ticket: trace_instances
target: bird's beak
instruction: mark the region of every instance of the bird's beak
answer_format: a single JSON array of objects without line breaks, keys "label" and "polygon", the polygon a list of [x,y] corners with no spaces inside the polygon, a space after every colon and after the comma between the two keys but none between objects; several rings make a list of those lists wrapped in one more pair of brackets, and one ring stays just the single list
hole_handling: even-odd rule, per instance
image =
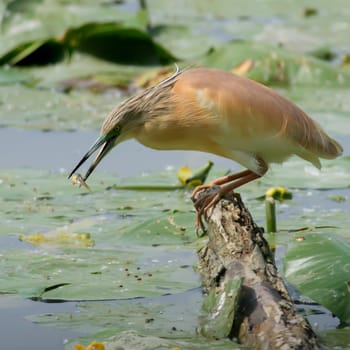
[{"label": "bird's beak", "polygon": [[115,135],[112,136],[107,134],[108,135],[103,135],[99,137],[80,161],[72,171],[68,177],[69,179],[76,171],[94,152],[102,146],[101,150],[99,152],[89,168],[88,169],[83,179],[85,181],[93,171],[106,154],[113,148],[115,144],[115,140],[117,136]]}]

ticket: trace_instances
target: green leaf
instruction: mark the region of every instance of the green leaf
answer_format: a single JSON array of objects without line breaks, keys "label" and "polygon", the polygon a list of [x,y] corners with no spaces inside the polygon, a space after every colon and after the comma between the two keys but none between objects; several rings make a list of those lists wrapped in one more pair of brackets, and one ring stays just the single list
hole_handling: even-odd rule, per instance
[{"label": "green leaf", "polygon": [[[4,224],[0,227],[0,236],[8,237],[9,233],[14,242],[19,234],[26,235],[15,245],[16,249],[3,250],[0,256],[1,267],[0,278],[7,281],[0,286],[0,293],[15,293],[38,300],[64,300],[111,299],[141,297],[182,291],[198,286],[198,278],[191,267],[196,259],[192,243],[196,238],[194,231],[194,213],[187,211],[193,207],[183,201],[184,191],[146,192],[106,189],[106,184],[112,184],[115,178],[101,177],[105,184],[91,183],[92,193],[70,186],[65,174],[50,174],[26,169],[14,171],[3,172],[0,177],[1,194],[0,205],[1,211],[0,218]],[[35,243],[31,238],[39,238],[41,245],[34,250],[25,240]],[[154,174],[150,177],[156,181],[164,180],[163,176]],[[176,182],[176,175],[174,171],[171,175]],[[54,289],[49,289],[52,285],[61,287]],[[186,255],[186,264],[182,259]],[[141,176],[138,181],[145,181]],[[89,244],[85,245],[85,237]]]},{"label": "green leaf", "polygon": [[19,65],[25,66],[34,65],[45,65],[58,62],[64,58],[66,53],[70,56],[75,50],[89,54],[108,61],[125,64],[151,65],[158,64],[167,64],[176,60],[173,55],[159,44],[155,42],[151,36],[146,32],[137,28],[129,27],[116,23],[88,23],[76,28],[69,29],[62,35],[57,38],[39,39],[22,43],[18,46],[7,52],[0,57],[0,64]]},{"label": "green leaf", "polygon": [[322,343],[324,344],[326,349],[349,349],[350,347],[350,327],[346,327],[344,328],[332,329],[324,331],[320,333],[320,338],[322,339]]},{"label": "green leaf", "polygon": [[185,180],[186,184],[190,185],[195,186],[195,182],[196,183],[200,185],[205,183],[204,182],[206,181],[208,175],[214,164],[212,161],[208,161],[206,165],[195,171],[194,172],[190,177]]},{"label": "green leaf", "polygon": [[29,82],[29,83],[34,81],[34,77],[32,76],[30,72],[21,70],[19,69],[11,68],[5,67],[7,68],[0,68],[0,85],[9,85],[19,83]]},{"label": "green leaf", "polygon": [[350,181],[348,175],[350,167],[350,161],[348,157],[344,157],[333,160],[321,160],[322,164],[322,169],[320,170],[304,160],[298,157],[294,157],[281,165],[273,164],[269,172],[262,180],[265,186],[285,186],[290,189],[297,188],[319,189],[342,188],[348,187]]},{"label": "green leaf", "polygon": [[119,234],[121,235],[120,242],[130,243],[131,242],[136,245],[149,246],[157,246],[187,244],[194,242],[197,238],[195,233],[193,220],[194,212],[177,212],[168,212],[161,214],[137,224],[128,226],[120,229]]},{"label": "green leaf", "polygon": [[[16,293],[37,300],[96,300],[132,298],[161,295],[167,293],[175,293],[199,286],[197,278],[190,266],[182,267],[183,263],[179,256],[183,254],[188,256],[192,253],[187,249],[182,249],[182,254],[179,249],[164,248],[160,249],[154,248],[137,247],[128,248],[124,245],[123,248],[105,249],[66,249],[60,253],[44,251],[10,250],[3,252],[0,259],[2,267],[0,275],[2,279],[6,279],[6,283],[1,285],[0,293]],[[58,286],[56,289],[51,286]],[[190,260],[194,261],[194,257]]]},{"label": "green leaf", "polygon": [[45,40],[42,39],[22,44],[0,57],[0,65],[5,65],[3,64],[26,66],[37,65],[44,65],[56,63],[63,59],[65,55],[65,50],[64,46],[60,43],[53,39]]},{"label": "green leaf", "polygon": [[70,94],[61,94],[52,89],[36,89],[31,87],[18,84],[12,84],[10,85],[0,85],[0,104],[1,126],[42,130],[72,130],[80,128],[87,129],[99,128],[103,117],[110,110],[114,107],[117,101],[110,96],[85,93],[81,91],[74,91]]},{"label": "green leaf", "polygon": [[245,75],[266,85],[279,85],[283,86],[298,85],[315,85],[324,84],[328,86],[350,86],[350,74],[313,57],[297,54],[275,46],[270,46],[265,43],[259,43],[248,41],[236,41],[215,48],[201,61],[204,65],[233,71],[235,66],[248,59],[253,60],[253,68]]},{"label": "green leaf", "polygon": [[6,16],[3,16],[3,23],[1,37],[0,56],[25,43],[51,39],[60,37],[68,28],[77,28],[85,24],[93,21],[102,23],[114,21],[143,30],[145,29],[145,20],[138,14],[121,8],[113,3],[105,3],[103,4],[99,1],[86,0],[82,3],[69,0],[67,1],[36,1],[24,0],[26,1],[10,1],[7,5],[6,12]]},{"label": "green leaf", "polygon": [[331,311],[344,323],[350,324],[350,293],[349,289],[350,273],[350,246],[349,241],[338,236],[329,234],[306,234],[303,240],[296,241],[290,245],[284,259],[284,272],[286,279],[304,294],[318,303],[324,306]]},{"label": "green leaf", "polygon": [[109,61],[122,63],[147,65],[158,64],[167,64],[174,61],[176,58],[160,45],[153,41],[152,37],[144,31],[134,28],[126,27],[113,23],[88,23],[81,27],[74,29],[68,30],[63,39],[67,46]]}]

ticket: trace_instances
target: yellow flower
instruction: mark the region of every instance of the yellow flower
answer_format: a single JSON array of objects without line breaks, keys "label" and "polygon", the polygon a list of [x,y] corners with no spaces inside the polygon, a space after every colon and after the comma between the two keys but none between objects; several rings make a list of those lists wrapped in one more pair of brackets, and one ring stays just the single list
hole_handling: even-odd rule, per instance
[{"label": "yellow flower", "polygon": [[95,341],[93,342],[89,345],[88,346],[86,349],[87,350],[105,350],[105,347],[103,343],[97,342]]},{"label": "yellow flower", "polygon": [[285,187],[273,187],[269,189],[265,192],[266,198],[272,198],[276,200],[281,201],[285,200],[292,199],[292,193]]},{"label": "yellow flower", "polygon": [[188,166],[181,167],[178,171],[178,178],[183,185],[191,186],[194,187],[200,185],[204,183],[213,165],[213,162],[209,161],[208,162],[204,167],[203,167],[199,169],[193,173]]},{"label": "yellow flower", "polygon": [[74,346],[74,350],[85,350],[85,347],[81,344],[77,344]]}]

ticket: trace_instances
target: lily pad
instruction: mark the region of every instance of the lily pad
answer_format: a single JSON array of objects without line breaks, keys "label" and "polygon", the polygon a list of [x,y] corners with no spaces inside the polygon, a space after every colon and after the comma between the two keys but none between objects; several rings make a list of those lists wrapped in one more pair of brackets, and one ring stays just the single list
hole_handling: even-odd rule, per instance
[{"label": "lily pad", "polygon": [[350,180],[348,174],[349,174],[350,162],[348,157],[343,157],[332,161],[322,160],[322,169],[319,170],[307,162],[297,157],[294,157],[281,165],[276,164],[272,165],[270,171],[262,180],[267,187],[282,185],[291,188],[310,188],[308,189],[344,188],[348,187]]},{"label": "lily pad", "polygon": [[32,83],[35,81],[33,76],[28,72],[18,69],[11,68],[11,70],[8,66],[7,68],[0,68],[0,85],[14,84],[21,83]]},{"label": "lily pad", "polygon": [[136,28],[125,27],[114,23],[107,23],[101,24],[97,23],[89,23],[79,28],[68,30],[62,41],[72,48],[109,61],[132,64],[166,64],[174,61],[175,57],[155,42],[149,34]]},{"label": "lily pad", "polygon": [[[348,49],[347,34],[349,30],[347,0],[337,0],[331,4],[326,0],[319,0],[314,8],[317,12],[316,16],[305,17],[305,13],[310,9],[310,3],[306,1],[299,1],[297,7],[293,2],[288,3],[275,0],[260,2],[252,1],[240,2],[228,0],[224,0],[213,2],[209,0],[192,0],[191,2],[180,0],[175,3],[158,0],[152,0],[148,5],[153,24],[158,26],[166,24],[183,25],[192,36],[169,31],[162,39],[162,31],[158,39],[167,47],[171,47],[173,52],[179,52],[186,51],[186,58],[190,55],[190,45],[185,43],[191,40],[195,57],[198,53],[201,45],[203,53],[219,43],[225,43],[235,40],[251,40],[275,46],[281,46],[291,51],[302,53],[308,52],[327,45],[335,48],[338,54]],[[180,40],[185,37],[189,40]]]},{"label": "lily pad", "polygon": [[24,66],[52,64],[58,62],[64,58],[65,54],[71,56],[75,50],[90,54],[108,61],[132,64],[166,64],[174,61],[175,57],[163,47],[155,42],[148,33],[137,28],[130,27],[126,27],[117,23],[87,23],[80,27],[69,29],[57,38],[40,39],[23,43],[2,55],[0,58],[0,64],[19,65]]},{"label": "lily pad", "polygon": [[254,42],[246,41],[236,41],[213,49],[201,63],[205,65],[233,71],[236,65],[248,59],[252,60],[253,66],[245,76],[263,83],[267,85],[280,85],[284,86],[295,85],[317,85],[321,84],[324,85],[349,86],[350,82],[350,75],[347,71],[343,71],[313,57],[293,53],[282,48]]},{"label": "lily pad", "polygon": [[20,1],[10,2],[5,5],[6,15],[3,20],[2,43],[0,50],[1,56],[10,51],[26,43],[57,38],[69,28],[78,27],[90,22],[109,22],[114,21],[140,29],[144,29],[146,24],[144,16],[139,16],[138,12],[131,12],[126,9],[106,3],[102,7],[100,1],[84,1],[84,5],[71,1],[60,2],[54,1],[48,1],[43,5],[43,1]]},{"label": "lily pad", "polygon": [[136,245],[149,246],[157,246],[177,244],[180,242],[185,245],[191,243],[197,239],[196,235],[193,229],[193,220],[194,212],[179,212],[177,211],[173,213],[168,212],[158,215],[135,225],[129,225],[119,230],[120,238],[120,242],[123,243],[131,242]]},{"label": "lily pad", "polygon": [[[94,185],[92,193],[72,187],[63,174],[50,174],[26,170],[22,174],[19,170],[1,175],[2,196],[0,205],[7,208],[3,211],[5,225],[0,229],[2,234],[21,235],[22,249],[3,251],[0,258],[3,268],[1,273],[7,282],[2,287],[2,293],[16,293],[36,299],[72,300],[129,298],[161,294],[189,289],[198,285],[198,280],[191,267],[195,259],[192,243],[196,238],[194,231],[194,214],[181,212],[178,208],[191,208],[190,203],[183,203],[180,197],[172,191],[157,192],[153,195],[154,191],[145,192],[105,189],[106,185]],[[23,242],[37,243],[32,234],[40,238],[40,248],[34,250]],[[45,233],[47,226],[57,228]],[[87,241],[81,241],[81,237],[88,237]],[[93,239],[95,246],[89,248]],[[113,183],[112,177],[107,182]],[[105,201],[108,193],[109,200]],[[71,220],[76,222],[70,225]]]},{"label": "lily pad", "polygon": [[348,349],[350,346],[350,327],[345,327],[340,329],[324,331],[320,335],[322,340],[327,347],[331,349],[339,348],[344,349]]},{"label": "lily pad", "polygon": [[[41,323],[63,327],[84,331],[88,328],[93,333],[79,340],[79,343],[88,344],[92,341],[100,340],[104,342],[107,349],[114,349],[119,346],[129,350],[142,349],[160,349],[169,350],[177,347],[181,349],[234,349],[239,346],[229,339],[217,340],[209,340],[196,334],[195,324],[196,325],[202,299],[200,291],[196,289],[183,293],[156,298],[149,298],[142,301],[133,300],[115,302],[93,303],[79,303],[79,312],[72,314],[60,314],[57,318],[50,315],[39,315],[28,318],[37,323]],[[72,339],[65,349],[71,349],[78,341]]]},{"label": "lily pad", "polygon": [[0,59],[0,65],[18,65],[23,66],[38,65],[42,65],[53,64],[58,62],[63,59],[65,55],[65,51],[63,46],[58,42],[52,39],[46,40],[37,40],[32,42],[24,43],[15,48],[9,52],[4,54]]},{"label": "lily pad", "polygon": [[56,230],[56,231],[45,234],[38,233],[31,235],[27,236],[25,235],[19,236],[19,240],[22,241],[27,242],[35,246],[78,246],[89,247],[94,245],[94,241],[91,238],[89,233],[68,233],[61,231]]},{"label": "lily pad", "polygon": [[[98,300],[142,297],[183,291],[198,286],[198,280],[191,267],[181,268],[183,261],[179,257],[181,251],[168,248],[160,250],[155,248],[129,249],[124,246],[122,249],[115,248],[111,250],[105,249],[65,249],[61,253],[37,250],[9,250],[1,254],[2,278],[6,279],[6,283],[1,288],[1,293],[16,293],[35,300]],[[186,254],[190,263],[194,262],[194,257],[190,258],[190,252],[185,250],[182,254]]]},{"label": "lily pad", "polygon": [[310,234],[306,234],[304,240],[299,240],[290,245],[284,259],[284,271],[286,279],[307,296],[330,310],[344,323],[350,324],[350,293],[349,289],[350,265],[350,246],[348,241],[336,235]]}]

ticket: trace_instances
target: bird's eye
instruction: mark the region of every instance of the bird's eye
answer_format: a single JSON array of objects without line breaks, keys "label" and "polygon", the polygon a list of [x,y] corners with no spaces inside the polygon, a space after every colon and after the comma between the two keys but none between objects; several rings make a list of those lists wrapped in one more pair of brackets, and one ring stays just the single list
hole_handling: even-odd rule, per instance
[{"label": "bird's eye", "polygon": [[121,128],[120,126],[115,126],[113,129],[108,132],[108,136],[111,138],[119,136]]}]

